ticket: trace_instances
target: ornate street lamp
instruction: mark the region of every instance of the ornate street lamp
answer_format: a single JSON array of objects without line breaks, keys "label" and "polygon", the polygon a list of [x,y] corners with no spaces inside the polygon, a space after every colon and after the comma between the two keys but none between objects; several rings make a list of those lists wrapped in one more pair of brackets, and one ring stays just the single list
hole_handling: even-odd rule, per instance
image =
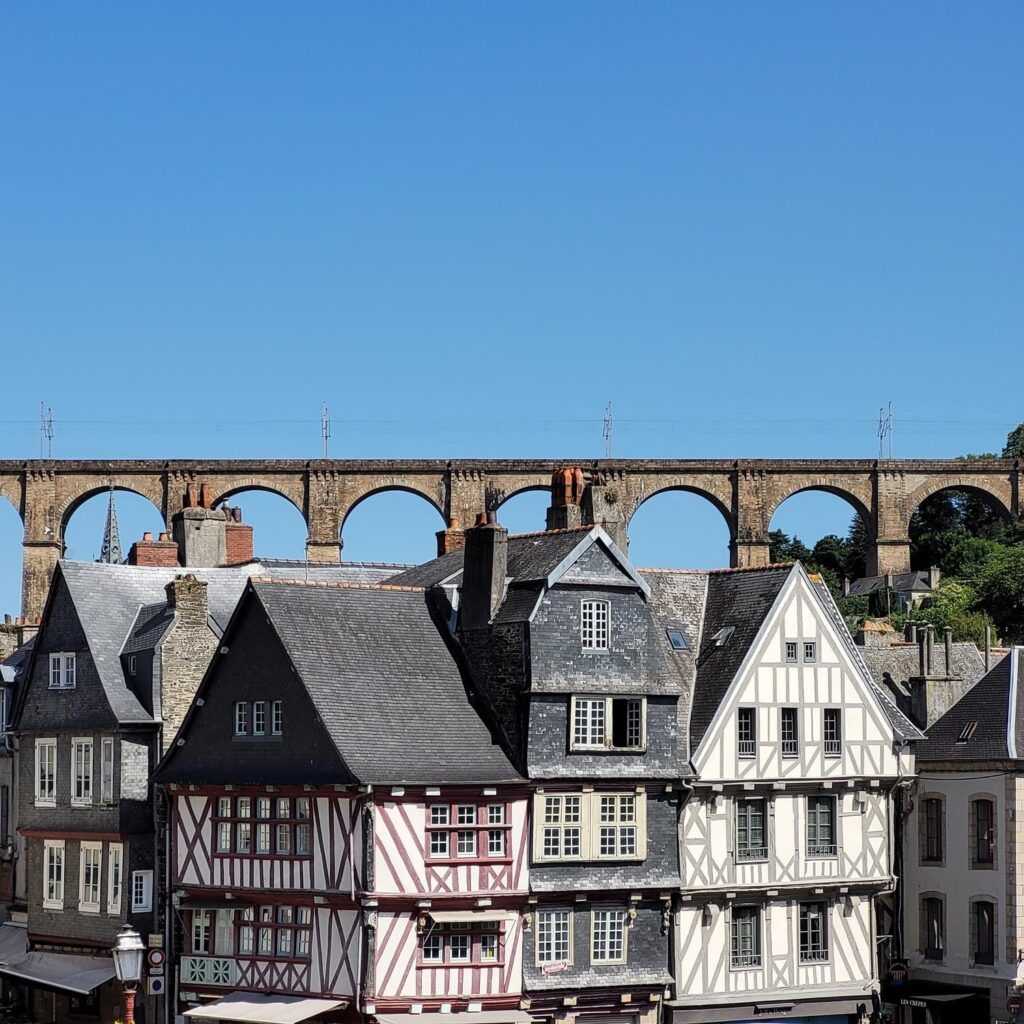
[{"label": "ornate street lamp", "polygon": [[142,975],[145,947],[139,933],[126,923],[117,934],[116,944],[112,951],[116,975],[124,988],[124,1024],[134,1024],[134,1009],[136,990]]}]

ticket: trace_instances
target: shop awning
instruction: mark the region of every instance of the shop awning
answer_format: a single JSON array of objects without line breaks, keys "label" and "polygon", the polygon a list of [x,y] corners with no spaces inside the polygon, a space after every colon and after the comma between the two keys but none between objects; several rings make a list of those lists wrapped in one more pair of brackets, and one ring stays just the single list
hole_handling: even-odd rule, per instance
[{"label": "shop awning", "polygon": [[374,1015],[378,1024],[451,1024],[456,1021],[466,1024],[530,1024],[534,1020],[529,1013],[516,1009],[503,1010],[469,1011],[453,1013],[430,1012],[417,1014],[405,1013],[386,1014],[378,1013]]},{"label": "shop awning", "polygon": [[[435,923],[439,924],[456,923],[477,923],[481,924],[491,922],[496,923],[503,922],[515,918],[515,913],[507,910],[486,908],[482,909],[450,911],[430,910],[426,911]],[[473,1015],[475,1020],[479,1017],[478,1013]],[[424,1015],[416,1015],[418,1019]]]},{"label": "shop awning", "polygon": [[247,1024],[299,1024],[322,1013],[345,1006],[345,1001],[280,995],[275,996],[236,992],[225,996],[217,1001],[185,1011],[184,1016],[193,1020],[240,1022]]},{"label": "shop awning", "polygon": [[38,951],[29,953],[0,965],[0,973],[33,985],[64,991],[80,995],[86,995],[115,976],[112,957],[94,957]]},{"label": "shop awning", "polygon": [[0,964],[23,957],[28,952],[27,930],[25,926],[11,922],[5,922],[0,927]]}]

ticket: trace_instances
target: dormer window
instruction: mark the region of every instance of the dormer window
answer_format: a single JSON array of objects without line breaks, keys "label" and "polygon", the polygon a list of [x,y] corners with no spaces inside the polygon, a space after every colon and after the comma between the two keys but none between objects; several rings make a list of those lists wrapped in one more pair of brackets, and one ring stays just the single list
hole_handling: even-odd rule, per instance
[{"label": "dormer window", "polygon": [[956,741],[957,744],[966,744],[973,737],[978,725],[978,721],[971,721],[964,726]]},{"label": "dormer window", "polygon": [[666,632],[670,643],[673,650],[680,651],[688,651],[689,647],[681,630],[677,629],[668,629]]},{"label": "dormer window", "polygon": [[724,647],[729,641],[735,631],[735,627],[730,625],[722,628],[715,633],[712,637],[716,647]]},{"label": "dormer window", "polygon": [[583,650],[595,650],[604,651],[609,649],[610,604],[606,601],[583,601],[581,605],[581,644]]},{"label": "dormer window", "polygon": [[129,675],[134,677],[137,672],[137,658],[134,654],[129,656],[128,661],[128,671]]},{"label": "dormer window", "polygon": [[49,689],[74,689],[76,685],[76,656],[74,652],[59,652],[49,654]]},{"label": "dormer window", "polygon": [[646,704],[645,698],[605,697],[573,697],[571,701],[571,712],[572,726],[570,748],[574,750],[610,750],[639,751],[645,748]]},{"label": "dormer window", "polygon": [[804,658],[804,662],[809,663],[814,663],[817,659],[817,646],[815,641],[807,641],[803,643]]}]

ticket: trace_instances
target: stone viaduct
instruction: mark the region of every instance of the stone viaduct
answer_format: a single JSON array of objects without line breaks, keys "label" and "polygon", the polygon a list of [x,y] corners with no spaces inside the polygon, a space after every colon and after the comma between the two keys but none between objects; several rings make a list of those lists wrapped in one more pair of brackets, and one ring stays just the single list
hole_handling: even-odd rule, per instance
[{"label": "stone viaduct", "polygon": [[87,499],[110,488],[132,491],[151,500],[167,522],[184,504],[187,485],[205,484],[217,502],[244,490],[261,489],[286,497],[303,515],[308,527],[307,554],[312,561],[337,561],[346,517],[361,501],[381,491],[400,490],[418,494],[435,506],[449,526],[470,526],[480,511],[498,511],[506,500],[526,490],[550,490],[553,470],[566,466],[580,467],[587,481],[599,473],[605,485],[604,508],[614,507],[624,537],[631,516],[647,500],[659,493],[677,489],[697,493],[717,506],[730,529],[732,565],[761,565],[768,560],[768,531],[773,512],[784,500],[801,491],[820,490],[840,496],[865,518],[871,540],[868,571],[872,575],[909,569],[908,531],[911,514],[929,496],[948,487],[975,490],[1005,517],[1024,514],[1021,463],[1010,459],[973,460],[403,460],[246,460],[0,461],[0,496],[13,504],[24,522],[23,615],[40,614],[70,516]]}]

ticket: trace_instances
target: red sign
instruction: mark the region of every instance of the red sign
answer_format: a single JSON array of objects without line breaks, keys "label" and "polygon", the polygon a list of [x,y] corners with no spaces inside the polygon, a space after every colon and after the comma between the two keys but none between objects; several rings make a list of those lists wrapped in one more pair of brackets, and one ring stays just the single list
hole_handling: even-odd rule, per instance
[{"label": "red sign", "polygon": [[543,974],[550,974],[565,972],[570,966],[569,961],[565,959],[542,964],[541,969]]},{"label": "red sign", "polygon": [[164,964],[166,957],[164,950],[160,948],[153,948],[148,951],[148,961],[151,967],[160,967]]},{"label": "red sign", "polygon": [[1015,1015],[1021,1010],[1021,998],[1018,996],[1011,996],[1007,1001],[1007,1008],[1009,1013]]}]

